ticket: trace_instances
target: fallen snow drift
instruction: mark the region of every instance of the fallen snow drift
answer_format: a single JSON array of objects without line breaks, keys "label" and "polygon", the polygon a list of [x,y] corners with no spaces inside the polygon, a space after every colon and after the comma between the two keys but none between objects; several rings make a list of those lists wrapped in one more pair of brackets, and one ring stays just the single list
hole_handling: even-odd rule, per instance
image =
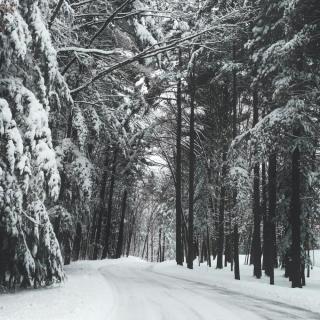
[{"label": "fallen snow drift", "polygon": [[107,284],[104,278],[98,270],[101,262],[94,262],[85,261],[75,263],[65,268],[67,278],[64,284],[51,288],[33,289],[17,292],[13,294],[6,294],[0,295],[0,320],[101,320],[105,320],[108,313],[114,304],[111,289]]}]

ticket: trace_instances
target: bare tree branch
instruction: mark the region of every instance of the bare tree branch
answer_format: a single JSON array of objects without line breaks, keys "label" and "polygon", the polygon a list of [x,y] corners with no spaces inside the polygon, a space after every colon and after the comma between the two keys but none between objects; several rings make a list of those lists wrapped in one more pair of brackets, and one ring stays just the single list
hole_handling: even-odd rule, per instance
[{"label": "bare tree branch", "polygon": [[128,52],[120,48],[118,48],[111,50],[107,50],[109,51],[99,49],[91,48],[93,49],[88,48],[74,47],[62,47],[58,49],[57,48],[57,53],[68,52],[72,51],[75,52],[87,54],[95,54],[99,55],[108,56],[115,54],[123,55],[124,56],[128,56]]},{"label": "bare tree branch", "polygon": [[[103,31],[123,9],[129,4],[135,1],[136,0],[126,0],[122,5],[115,10],[105,22],[102,26],[94,35],[91,39],[86,47],[86,48],[90,48],[90,47],[94,41]],[[62,74],[63,76],[66,72],[76,60],[75,56],[66,66],[62,72]]]},{"label": "bare tree branch", "polygon": [[76,3],[72,3],[71,6],[72,7],[76,7],[87,4],[88,3],[94,2],[96,0],[87,0],[85,1]]},{"label": "bare tree branch", "polygon": [[153,45],[150,47],[134,56],[116,64],[100,72],[84,84],[70,91],[73,94],[78,92],[86,88],[91,84],[97,80],[114,71],[120,68],[130,64],[140,59],[147,57],[151,57],[163,52],[168,51],[175,49],[178,44],[179,44],[197,37],[210,31],[218,27],[214,27],[183,38],[170,40],[167,45],[157,48],[156,47],[161,44],[165,43],[164,41]]},{"label": "bare tree branch", "polygon": [[61,7],[64,1],[65,0],[60,0],[57,5],[56,8],[55,8],[53,13],[48,24],[48,29],[50,30],[53,23],[58,14]]}]

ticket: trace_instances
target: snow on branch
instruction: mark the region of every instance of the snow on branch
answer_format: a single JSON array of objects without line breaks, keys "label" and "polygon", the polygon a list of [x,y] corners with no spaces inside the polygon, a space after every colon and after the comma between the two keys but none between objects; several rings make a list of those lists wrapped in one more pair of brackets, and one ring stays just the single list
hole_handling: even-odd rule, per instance
[{"label": "snow on branch", "polygon": [[[123,4],[114,11],[101,27],[93,36],[90,40],[86,47],[86,48],[90,48],[92,44],[95,40],[106,28],[114,19],[127,5],[131,4],[131,3],[136,0],[126,0]],[[74,57],[66,66],[62,72],[62,74],[63,76],[66,72],[76,60],[76,57]]]},{"label": "snow on branch", "polygon": [[129,52],[119,48],[120,49],[108,50],[109,51],[104,50],[91,48],[73,47],[62,47],[57,50],[57,53],[68,52],[72,51],[75,52],[87,54],[95,54],[107,56],[118,54],[120,55],[129,56],[130,54]]},{"label": "snow on branch", "polygon": [[166,41],[159,42],[152,45],[148,48],[139,53],[134,56],[116,64],[102,71],[96,75],[84,84],[70,91],[72,94],[76,93],[86,88],[91,84],[97,80],[103,77],[120,68],[139,60],[139,59],[152,57],[162,52],[173,50],[180,44],[198,37],[211,31],[222,31],[226,26],[224,25],[223,27],[219,26],[215,26],[213,27],[182,38],[177,38],[164,42]]}]

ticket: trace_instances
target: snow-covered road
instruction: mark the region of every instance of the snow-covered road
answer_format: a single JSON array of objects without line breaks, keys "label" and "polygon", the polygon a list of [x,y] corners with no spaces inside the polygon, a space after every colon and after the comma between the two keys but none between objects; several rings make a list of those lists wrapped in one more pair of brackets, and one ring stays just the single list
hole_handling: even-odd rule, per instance
[{"label": "snow-covered road", "polygon": [[315,261],[315,266],[311,272],[311,278],[307,279],[307,286],[302,289],[291,289],[287,278],[283,278],[283,270],[275,270],[276,286],[270,286],[268,278],[264,276],[259,280],[252,277],[252,266],[243,265],[243,257],[241,257],[241,281],[235,281],[229,267],[222,270],[210,268],[203,264],[199,266],[195,262],[194,271],[176,265],[175,261],[168,261],[161,263],[150,263],[134,257],[124,258],[113,260],[89,261],[79,261],[66,267],[66,280],[63,284],[36,290],[31,289],[19,291],[14,294],[0,294],[0,320],[140,320],[221,320],[244,320],[289,320],[293,319],[320,320],[320,251],[319,260]]},{"label": "snow-covered road", "polygon": [[320,313],[312,312],[300,307],[278,302],[271,297],[257,298],[252,295],[237,292],[218,286],[187,278],[184,273],[180,276],[157,271],[152,264],[130,262],[123,264],[111,264],[100,268],[99,270],[111,287],[114,295],[115,302],[106,320],[182,320],[225,320],[242,319],[246,320],[261,319],[269,320],[310,319],[320,320]]}]

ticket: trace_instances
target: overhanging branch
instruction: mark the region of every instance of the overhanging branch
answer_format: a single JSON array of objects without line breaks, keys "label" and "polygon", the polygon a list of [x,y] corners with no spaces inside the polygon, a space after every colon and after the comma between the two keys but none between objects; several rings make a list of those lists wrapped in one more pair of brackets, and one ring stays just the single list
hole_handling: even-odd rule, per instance
[{"label": "overhanging branch", "polygon": [[[136,0],[126,0],[123,4],[114,11],[101,27],[93,36],[89,42],[86,47],[87,49],[90,48],[90,47],[94,41],[103,31],[114,19],[127,5],[135,1]],[[76,60],[76,57],[74,57],[66,66],[62,72],[61,73],[63,76],[66,72]]]},{"label": "overhanging branch", "polygon": [[[214,28],[207,29],[192,35],[179,39],[173,39],[167,42],[167,45],[161,46],[160,45],[166,42],[160,42],[155,44],[136,55],[123,61],[116,64],[100,72],[88,81],[79,87],[72,90],[71,91],[72,94],[76,93],[86,88],[91,84],[97,80],[107,75],[116,70],[132,63],[140,59],[148,57],[148,58],[156,55],[163,52],[169,51],[175,49],[177,45],[186,41],[191,40],[195,38],[213,30],[214,29],[219,29],[216,27],[212,27]],[[160,46],[157,48],[155,47]]]}]

